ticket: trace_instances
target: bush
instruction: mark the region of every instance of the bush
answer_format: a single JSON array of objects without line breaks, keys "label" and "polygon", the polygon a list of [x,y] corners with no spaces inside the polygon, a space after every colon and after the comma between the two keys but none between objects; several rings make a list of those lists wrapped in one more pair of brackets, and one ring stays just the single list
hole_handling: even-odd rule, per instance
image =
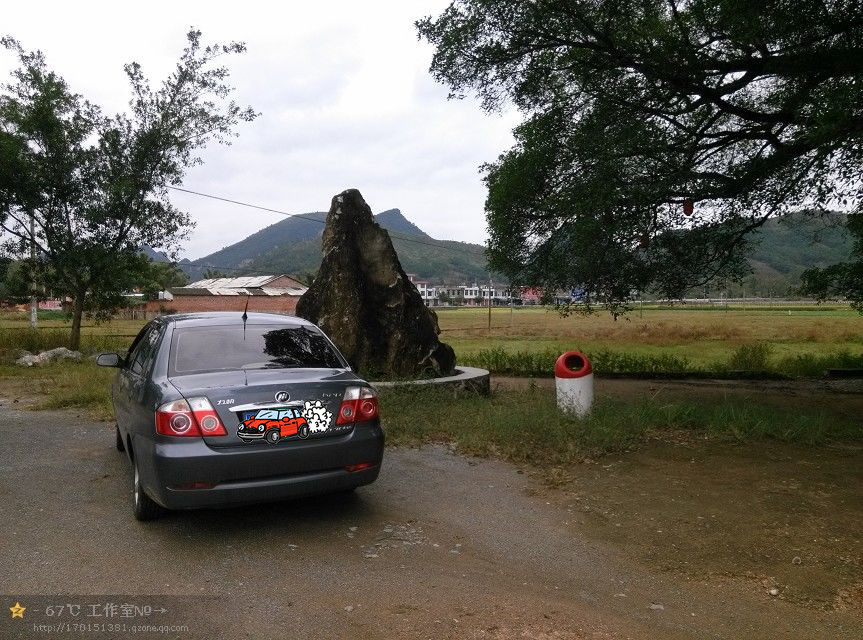
[{"label": "bush", "polygon": [[[596,373],[601,374],[656,375],[684,375],[696,371],[687,359],[672,355],[649,355],[601,350],[587,354]],[[526,351],[508,352],[501,348],[495,348],[479,351],[459,359],[462,364],[484,368],[496,374],[530,377],[553,377],[554,364],[561,352],[550,350],[531,352]]]},{"label": "bush", "polygon": [[765,342],[758,342],[756,343],[742,345],[733,352],[729,359],[728,366],[730,370],[747,371],[765,371],[769,370],[769,362],[773,349],[771,345]]},{"label": "bush", "polygon": [[787,356],[779,360],[775,367],[791,377],[823,377],[828,369],[863,369],[863,353],[853,355],[848,349],[817,356],[807,354],[792,356]]}]

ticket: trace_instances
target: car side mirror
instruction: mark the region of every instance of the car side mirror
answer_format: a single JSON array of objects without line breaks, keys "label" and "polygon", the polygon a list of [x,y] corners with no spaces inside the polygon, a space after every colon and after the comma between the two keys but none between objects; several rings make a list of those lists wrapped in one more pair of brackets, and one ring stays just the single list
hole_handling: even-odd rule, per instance
[{"label": "car side mirror", "polygon": [[121,367],[123,364],[123,359],[118,353],[103,353],[98,355],[96,362],[97,365],[105,367]]}]

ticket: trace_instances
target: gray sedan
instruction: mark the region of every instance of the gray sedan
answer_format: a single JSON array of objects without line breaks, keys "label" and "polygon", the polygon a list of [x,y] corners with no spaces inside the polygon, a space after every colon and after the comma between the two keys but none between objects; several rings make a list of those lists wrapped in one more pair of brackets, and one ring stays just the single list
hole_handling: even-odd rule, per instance
[{"label": "gray sedan", "polygon": [[383,453],[384,437],[379,420],[377,395],[369,384],[353,373],[342,355],[317,326],[299,318],[270,314],[223,313],[174,314],[154,319],[141,330],[126,355],[101,354],[97,363],[120,368],[111,392],[117,421],[116,448],[127,453],[134,469],[133,504],[136,519],[150,520],[170,509],[217,507],[347,490],[373,482],[379,474]]}]

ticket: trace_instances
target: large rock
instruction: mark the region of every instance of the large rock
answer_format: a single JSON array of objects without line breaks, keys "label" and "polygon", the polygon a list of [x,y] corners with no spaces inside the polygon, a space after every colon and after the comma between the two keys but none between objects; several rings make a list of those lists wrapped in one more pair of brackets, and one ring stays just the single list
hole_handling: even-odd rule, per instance
[{"label": "large rock", "polygon": [[31,367],[30,366],[47,364],[59,360],[64,360],[81,361],[83,355],[79,352],[70,350],[64,347],[60,347],[50,350],[44,351],[36,355],[24,351],[16,361],[16,365]]},{"label": "large rock", "polygon": [[316,323],[327,333],[346,357],[354,369],[366,375],[395,375],[399,376],[448,375],[454,371],[455,358],[454,349],[438,340],[439,330],[436,314],[425,305],[415,286],[410,282],[399,262],[387,232],[374,222],[371,210],[357,189],[349,189],[334,197],[328,214],[322,242],[323,260],[315,281],[297,303],[296,315]]}]

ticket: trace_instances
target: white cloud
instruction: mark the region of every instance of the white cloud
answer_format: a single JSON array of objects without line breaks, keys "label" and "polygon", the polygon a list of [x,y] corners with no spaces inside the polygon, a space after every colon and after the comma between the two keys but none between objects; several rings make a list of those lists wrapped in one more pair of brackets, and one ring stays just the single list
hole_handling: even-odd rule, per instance
[{"label": "white cloud", "polygon": [[[3,32],[18,38],[26,48],[42,48],[50,66],[62,74],[74,89],[113,112],[124,108],[129,95],[121,65],[133,59],[139,62],[154,83],[169,73],[190,24],[202,29],[207,41],[243,40],[249,52],[229,61],[238,102],[251,105],[262,114],[254,123],[242,125],[232,146],[213,145],[204,152],[205,164],[189,172],[184,187],[297,213],[327,209],[332,195],[347,187],[359,187],[374,211],[396,207],[433,237],[479,242],[485,240],[484,191],[477,168],[510,146],[515,114],[486,115],[473,100],[446,101],[447,88],[436,84],[426,72],[433,52],[425,42],[418,42],[413,22],[424,15],[440,13],[447,1],[291,3],[155,2],[140,4],[97,2],[19,4],[4,8]],[[178,193],[174,203],[191,212],[198,223],[185,253],[194,260],[278,220],[279,216]],[[13,61],[9,55],[0,56],[0,77],[6,77]]]}]

